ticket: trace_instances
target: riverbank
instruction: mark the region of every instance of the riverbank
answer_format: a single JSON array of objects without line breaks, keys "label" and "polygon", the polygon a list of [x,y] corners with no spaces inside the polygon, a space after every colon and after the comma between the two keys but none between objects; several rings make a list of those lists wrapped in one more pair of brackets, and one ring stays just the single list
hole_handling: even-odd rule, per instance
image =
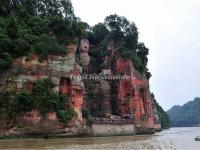
[{"label": "riverbank", "polygon": [[167,149],[188,150],[188,149],[199,150],[200,142],[195,141],[194,138],[198,135],[200,135],[200,127],[193,127],[195,128],[189,127],[191,128],[172,128],[161,131],[163,132],[158,132],[152,135],[144,135],[124,136],[120,136],[98,137],[87,137],[81,138],[77,137],[73,138],[64,138],[42,139],[18,139],[0,140],[0,149],[15,149],[26,150],[31,149],[44,150],[49,149],[47,150],[60,149],[115,149],[159,149],[163,150]]},{"label": "riverbank", "polygon": [[113,125],[109,124],[94,124],[90,127],[85,126],[84,128],[73,128],[53,129],[33,129],[27,129],[14,129],[10,130],[6,133],[5,134],[0,136],[0,139],[4,140],[11,139],[46,139],[65,138],[69,138],[96,137],[100,137],[119,136],[140,135],[144,135],[153,134],[156,132],[161,131],[159,128],[159,130],[152,128],[146,128],[136,127],[132,124],[117,124]]}]

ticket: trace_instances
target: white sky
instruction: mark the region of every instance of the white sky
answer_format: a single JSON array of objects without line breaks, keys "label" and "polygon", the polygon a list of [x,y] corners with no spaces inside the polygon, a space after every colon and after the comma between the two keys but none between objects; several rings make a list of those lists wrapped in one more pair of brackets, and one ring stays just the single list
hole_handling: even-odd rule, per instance
[{"label": "white sky", "polygon": [[155,94],[157,100],[160,104],[166,110],[175,105],[181,105],[195,97],[200,96],[200,29],[200,0],[71,0],[74,8],[75,14],[88,24],[93,25],[104,21],[105,17],[111,14],[117,14],[121,16],[125,16],[128,20],[135,22],[139,32],[139,40],[145,43],[150,50],[149,60],[149,64],[148,66],[153,76],[150,80],[151,91]]}]

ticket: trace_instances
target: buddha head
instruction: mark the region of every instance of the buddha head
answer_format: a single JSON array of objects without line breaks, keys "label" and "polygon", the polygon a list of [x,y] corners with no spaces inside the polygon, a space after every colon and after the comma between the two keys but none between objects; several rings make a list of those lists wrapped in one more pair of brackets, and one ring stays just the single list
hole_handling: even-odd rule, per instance
[{"label": "buddha head", "polygon": [[88,53],[89,51],[89,41],[86,39],[81,39],[80,44],[80,53]]}]

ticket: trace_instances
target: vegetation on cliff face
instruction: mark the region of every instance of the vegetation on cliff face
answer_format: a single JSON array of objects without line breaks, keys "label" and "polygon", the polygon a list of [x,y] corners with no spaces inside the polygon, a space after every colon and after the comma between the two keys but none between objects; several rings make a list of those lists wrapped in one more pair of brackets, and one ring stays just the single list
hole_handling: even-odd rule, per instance
[{"label": "vegetation on cliff face", "polygon": [[16,109],[17,109],[16,113],[22,112],[26,112],[30,111],[34,108],[36,107],[36,103],[34,98],[32,96],[30,92],[22,91],[24,92],[19,93],[16,98]]},{"label": "vegetation on cliff face", "polygon": [[102,56],[105,52],[107,44],[112,43],[112,44],[116,50],[117,49],[120,53],[123,58],[132,60],[136,69],[141,73],[147,74],[146,75],[149,79],[151,75],[148,71],[147,66],[148,60],[147,56],[149,52],[149,49],[142,43],[138,42],[138,34],[139,34],[136,26],[135,23],[128,21],[125,17],[114,14],[106,17],[104,23],[100,23],[94,26],[95,27],[90,27],[90,32],[89,30],[88,36],[90,43],[97,49],[99,49],[97,53],[93,54],[93,55],[97,57],[97,58]]},{"label": "vegetation on cliff face", "polygon": [[163,129],[166,129],[170,127],[170,120],[168,115],[159,104],[156,100],[154,94],[151,94],[152,98],[153,98],[154,104],[158,114],[160,120],[161,126]]},{"label": "vegetation on cliff face", "polygon": [[84,37],[88,38],[90,42],[94,47],[96,49],[101,49],[97,52],[93,53],[97,58],[101,58],[104,53],[105,55],[107,44],[112,43],[114,47],[118,50],[123,58],[130,59],[133,61],[136,68],[140,73],[145,73],[149,79],[150,75],[146,67],[148,61],[147,57],[149,49],[145,47],[144,43],[138,43],[138,31],[136,25],[132,22],[128,21],[125,17],[119,16],[115,14],[106,17],[104,23],[100,23],[91,28],[87,23],[83,22],[77,17],[74,14],[73,8],[70,0],[52,0],[48,1],[38,0],[27,1],[23,0],[2,0],[0,3],[0,70],[1,72],[11,66],[12,59],[23,55],[39,54],[41,61],[46,58],[48,54],[61,55],[66,53],[66,49],[65,46],[69,43],[74,42],[78,42],[78,39]]},{"label": "vegetation on cliff face", "polygon": [[23,0],[1,0],[0,5],[0,72],[2,72],[10,66],[11,66],[11,59],[24,55],[30,55],[35,53],[40,54],[41,60],[45,59],[48,54],[57,54],[61,55],[66,53],[66,44],[72,42],[76,42],[76,37],[83,37],[85,34],[85,24],[78,18],[74,14],[72,5],[70,0],[60,0],[62,1],[52,0],[47,1],[41,0],[33,0],[29,1]]},{"label": "vegetation on cliff face", "polygon": [[89,126],[91,126],[92,122],[92,114],[91,116],[90,112],[88,108],[83,108],[82,110],[82,114],[83,118],[87,119],[86,120],[86,124]]},{"label": "vegetation on cliff face", "polygon": [[68,102],[68,98],[61,95],[59,99],[59,97],[58,93],[54,92],[53,89],[55,86],[49,78],[46,79],[40,80],[39,80],[33,84],[33,87],[32,92],[23,91],[19,93],[18,94],[16,98],[15,114],[18,114],[22,112],[28,112],[34,109],[37,109],[41,114],[41,115],[45,117],[46,114],[50,112],[57,112],[57,114],[61,121],[66,122],[72,119],[76,114],[73,110],[65,108],[66,102]]},{"label": "vegetation on cliff face", "polygon": [[196,98],[193,99],[195,100],[186,103],[182,106],[177,105],[172,107],[172,108],[167,111],[168,114],[170,118],[171,122],[171,126],[178,127],[196,126],[199,126],[200,124],[200,98],[198,97]]},{"label": "vegetation on cliff face", "polygon": [[[58,55],[62,55],[66,53],[66,45],[70,43],[77,43],[82,38],[88,38],[93,48],[91,48],[89,53],[101,61],[101,58],[107,54],[107,45],[110,44],[118,51],[122,58],[132,60],[136,69],[142,74],[144,74],[149,79],[151,75],[147,67],[149,49],[142,43],[138,41],[139,33],[135,23],[131,22],[124,17],[115,14],[106,17],[104,22],[91,27],[86,23],[81,21],[81,19],[75,16],[72,5],[70,0],[50,0],[46,1],[42,0],[1,0],[0,3],[0,74],[13,65],[11,60],[24,55],[29,56],[33,54],[39,54],[41,61],[45,59],[48,54]],[[50,112],[55,111],[62,121],[66,121],[72,118],[76,114],[71,110],[65,110],[64,105],[69,99],[53,92],[54,84],[48,79],[34,83],[32,92],[23,91],[17,95],[15,109],[11,109],[11,114],[29,111],[35,108],[43,114]],[[161,107],[156,103],[161,121],[163,127],[167,127],[168,123],[167,116]],[[91,116],[86,108],[83,112],[83,116],[90,124]],[[117,114],[117,105],[115,101],[111,101],[114,106],[113,114]],[[7,99],[0,95],[0,99]],[[5,92],[0,94],[5,96]]]}]

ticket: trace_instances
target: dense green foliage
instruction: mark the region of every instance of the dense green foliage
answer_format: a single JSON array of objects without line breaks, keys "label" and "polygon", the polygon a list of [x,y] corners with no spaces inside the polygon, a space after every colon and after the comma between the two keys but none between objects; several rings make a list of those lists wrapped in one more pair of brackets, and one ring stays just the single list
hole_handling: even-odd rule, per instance
[{"label": "dense green foliage", "polygon": [[44,115],[49,112],[53,112],[58,110],[59,103],[59,99],[58,94],[53,91],[53,89],[55,86],[49,78],[41,80],[37,80],[39,81],[33,83],[33,87],[32,92],[29,92],[23,91],[17,94],[16,101],[16,103],[17,113],[31,111],[32,109],[36,109],[39,110],[42,115]]},{"label": "dense green foliage", "polygon": [[170,120],[168,115],[159,104],[155,99],[154,94],[151,94],[153,98],[154,103],[156,110],[157,110],[161,125],[161,127],[165,129],[170,127]]},{"label": "dense green foliage", "polygon": [[62,122],[66,122],[70,120],[76,115],[75,111],[71,109],[66,109],[68,110],[59,110],[57,113],[58,116]]},{"label": "dense green foliage", "polygon": [[100,23],[91,28],[89,34],[88,32],[88,37],[91,44],[98,50],[93,53],[90,54],[94,56],[94,57],[101,58],[105,53],[106,48],[108,44],[112,44],[119,52],[123,58],[132,60],[134,64],[136,69],[141,73],[146,75],[148,79],[152,75],[148,72],[147,65],[148,60],[147,57],[149,50],[143,43],[138,42],[138,31],[136,26],[134,23],[130,22],[124,17],[115,14],[107,17],[105,19],[104,23]]},{"label": "dense green foliage", "polygon": [[129,22],[126,18],[115,14],[106,17],[104,23],[100,23],[91,28],[87,23],[83,22],[75,16],[72,5],[70,0],[51,0],[47,1],[43,0],[33,0],[29,1],[23,0],[2,0],[0,4],[0,72],[10,67],[11,66],[12,58],[18,57],[24,55],[39,54],[41,61],[45,59],[48,54],[61,55],[66,53],[65,47],[67,43],[75,42],[77,43],[80,38],[86,37],[94,47],[95,51],[90,53],[99,59],[106,54],[107,45],[110,43],[118,50],[123,58],[132,60],[137,70],[141,73],[146,74],[148,79],[150,75],[146,67],[148,61],[147,56],[149,51],[144,44],[138,42],[138,31],[136,26],[133,22]]},{"label": "dense green foliage", "polygon": [[13,10],[15,10],[19,8],[23,8],[24,10],[22,11],[21,9],[21,16],[23,16],[24,17],[26,13],[27,13],[32,16],[35,16],[46,17],[58,15],[66,19],[71,18],[69,19],[74,19],[75,17],[73,10],[73,8],[70,0],[47,0],[49,1],[43,0],[33,0],[29,1],[25,0],[1,0],[0,7],[0,13],[2,16],[6,16],[10,14]]},{"label": "dense green foliage", "polygon": [[[135,67],[140,73],[145,75],[149,79],[151,75],[147,68],[149,49],[142,43],[138,41],[139,33],[135,23],[128,21],[125,17],[114,14],[106,17],[104,22],[91,27],[87,23],[83,22],[77,17],[74,14],[73,8],[70,0],[1,0],[0,3],[0,73],[12,66],[12,59],[13,59],[23,56],[30,56],[37,53],[40,57],[40,61],[43,61],[49,54],[58,55],[62,55],[66,54],[66,45],[70,43],[78,43],[81,38],[88,38],[91,45],[90,54],[97,58],[99,67],[100,69],[103,62],[103,57],[111,53],[107,50],[107,45],[111,44],[122,58],[132,60]],[[24,112],[29,111],[34,108],[40,111],[41,114],[45,115],[46,113],[56,111],[61,120],[65,122],[73,117],[76,113],[71,110],[66,110],[64,105],[69,99],[67,96],[59,95],[53,91],[54,85],[49,78],[34,83],[32,93],[27,92],[25,91],[17,95],[17,112]],[[86,108],[83,112],[83,117],[89,122],[93,119]],[[112,101],[114,115],[117,114],[117,109],[118,105],[116,101]]]},{"label": "dense green foliage", "polygon": [[178,127],[196,126],[199,126],[200,124],[200,98],[198,97],[196,98],[194,98],[194,100],[187,103],[182,106],[177,106],[179,105],[174,106],[169,110],[167,112],[170,118],[171,122],[171,126]]},{"label": "dense green foliage", "polygon": [[59,99],[58,94],[53,91],[53,89],[55,86],[49,78],[41,80],[40,80],[34,83],[32,92],[32,96],[37,102],[37,109],[43,114],[47,114],[45,113],[56,111],[58,107]]},{"label": "dense green foliage", "polygon": [[49,112],[57,112],[58,117],[62,120],[60,121],[66,122],[73,118],[74,117],[76,113],[73,110],[69,109],[65,109],[65,105],[69,98],[63,95],[62,95],[59,97],[57,93],[53,91],[53,89],[55,86],[52,82],[50,78],[45,78],[47,79],[39,80],[33,84],[33,89],[31,93],[29,92],[22,92],[17,95],[16,100],[16,106],[17,110],[16,113],[25,112],[31,111],[32,109],[36,109],[44,116]]},{"label": "dense green foliage", "polygon": [[17,112],[25,112],[30,111],[34,108],[36,108],[36,102],[34,98],[32,97],[31,93],[27,92],[21,92],[21,93],[17,95],[16,99],[17,105]]},{"label": "dense green foliage", "polygon": [[51,0],[47,1],[41,0],[33,0],[29,1],[23,0],[1,0],[0,5],[0,72],[4,71],[11,66],[12,58],[21,57],[19,56],[35,54],[36,53],[40,55],[40,59],[41,61],[46,58],[48,54],[56,54],[61,55],[66,53],[65,47],[67,43],[72,42],[77,42],[77,37],[81,38],[86,36],[85,25],[79,18],[75,17],[72,5],[70,0]]},{"label": "dense green foliage", "polygon": [[83,118],[87,119],[86,120],[86,123],[89,127],[92,123],[92,115],[90,113],[89,109],[85,108],[82,109],[82,114]]},{"label": "dense green foliage", "polygon": [[69,96],[64,94],[59,94],[59,102],[58,109],[63,110],[65,109],[65,105],[68,101],[69,103]]},{"label": "dense green foliage", "polygon": [[2,72],[6,69],[10,67],[12,63],[12,59],[9,53],[0,53],[0,72]]}]

